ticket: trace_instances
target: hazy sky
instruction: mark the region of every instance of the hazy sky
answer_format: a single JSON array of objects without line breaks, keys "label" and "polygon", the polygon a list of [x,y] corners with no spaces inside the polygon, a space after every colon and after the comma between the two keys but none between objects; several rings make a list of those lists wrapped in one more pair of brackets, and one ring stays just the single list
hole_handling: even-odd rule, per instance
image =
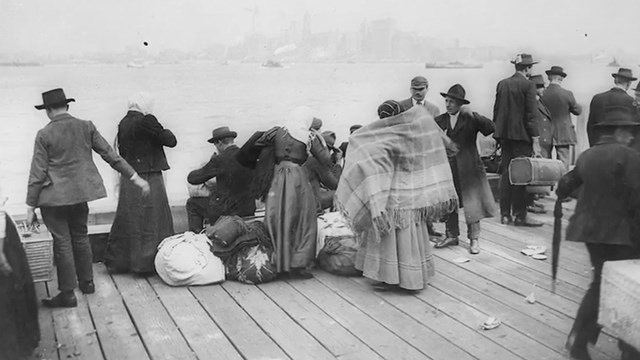
[{"label": "hazy sky", "polygon": [[234,44],[252,30],[254,15],[256,31],[270,35],[279,35],[293,20],[300,22],[306,11],[310,14],[312,32],[332,30],[356,31],[364,20],[392,18],[399,29],[437,38],[459,39],[461,45],[497,45],[522,49],[579,52],[601,50],[614,52],[635,47],[640,33],[640,0],[548,0],[526,1],[504,0],[394,0],[390,1],[370,0],[173,0],[0,0],[0,52],[27,51],[61,54],[94,51],[119,51],[128,46],[140,46],[146,40],[151,51],[172,48],[184,50],[200,50],[213,43]]}]

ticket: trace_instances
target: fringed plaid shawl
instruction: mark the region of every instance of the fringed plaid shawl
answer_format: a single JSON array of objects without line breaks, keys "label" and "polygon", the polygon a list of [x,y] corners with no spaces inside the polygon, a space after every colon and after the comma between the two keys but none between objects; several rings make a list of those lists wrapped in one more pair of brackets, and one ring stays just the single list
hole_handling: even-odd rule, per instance
[{"label": "fringed plaid shawl", "polygon": [[336,205],[357,233],[373,228],[377,240],[392,229],[406,228],[413,222],[439,221],[443,216],[458,208],[458,201],[443,140],[443,134],[433,119],[423,107],[413,107],[409,111],[374,122],[358,130],[349,138],[349,154],[335,195]]}]

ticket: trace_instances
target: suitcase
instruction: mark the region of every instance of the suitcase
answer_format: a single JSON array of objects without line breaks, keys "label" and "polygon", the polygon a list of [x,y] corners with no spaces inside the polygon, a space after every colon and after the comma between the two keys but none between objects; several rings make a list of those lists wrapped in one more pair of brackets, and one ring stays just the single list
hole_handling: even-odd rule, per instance
[{"label": "suitcase", "polygon": [[599,314],[598,323],[604,327],[610,334],[619,339],[640,350],[640,260],[625,260],[623,261],[609,261],[605,262],[602,273]]},{"label": "suitcase", "polygon": [[564,164],[559,160],[539,158],[519,157],[511,160],[509,167],[509,180],[512,185],[521,185],[550,186],[555,185],[561,178],[565,171]]}]

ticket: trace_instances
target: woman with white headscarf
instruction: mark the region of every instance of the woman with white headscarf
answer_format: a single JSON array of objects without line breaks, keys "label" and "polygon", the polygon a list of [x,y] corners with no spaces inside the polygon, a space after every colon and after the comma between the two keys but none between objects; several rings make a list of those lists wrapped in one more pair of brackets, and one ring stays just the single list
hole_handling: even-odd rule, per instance
[{"label": "woman with white headscarf", "polygon": [[269,191],[266,198],[265,222],[274,245],[278,273],[285,273],[294,278],[311,278],[312,276],[306,269],[314,262],[317,231],[316,204],[314,194],[303,166],[310,153],[322,164],[327,165],[331,162],[329,151],[310,130],[314,115],[309,107],[298,107],[292,111],[284,127],[276,127],[266,132],[254,144],[259,147],[273,146],[275,155],[275,168]]},{"label": "woman with white headscarf", "polygon": [[127,114],[118,125],[117,147],[120,154],[136,171],[140,176],[150,183],[150,195],[144,198],[138,188],[128,181],[121,181],[118,204],[108,243],[105,262],[111,272],[133,272],[142,274],[154,272],[154,261],[158,244],[165,238],[174,234],[173,222],[165,187],[162,172],[169,169],[163,147],[175,147],[177,143],[175,136],[170,130],[164,128],[152,114],[153,98],[148,94],[141,92],[133,95],[129,100]]}]

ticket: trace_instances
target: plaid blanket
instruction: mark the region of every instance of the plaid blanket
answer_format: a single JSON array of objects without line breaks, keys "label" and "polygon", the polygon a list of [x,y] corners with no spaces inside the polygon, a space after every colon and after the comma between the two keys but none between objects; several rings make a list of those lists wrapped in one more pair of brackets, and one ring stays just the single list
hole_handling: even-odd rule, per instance
[{"label": "plaid blanket", "polygon": [[433,119],[423,107],[414,107],[401,114],[376,121],[356,131],[349,139],[349,153],[335,196],[336,206],[357,233],[373,228],[377,240],[392,229],[405,228],[414,222],[438,221],[447,214],[458,208],[458,201],[445,148],[445,136]]}]

